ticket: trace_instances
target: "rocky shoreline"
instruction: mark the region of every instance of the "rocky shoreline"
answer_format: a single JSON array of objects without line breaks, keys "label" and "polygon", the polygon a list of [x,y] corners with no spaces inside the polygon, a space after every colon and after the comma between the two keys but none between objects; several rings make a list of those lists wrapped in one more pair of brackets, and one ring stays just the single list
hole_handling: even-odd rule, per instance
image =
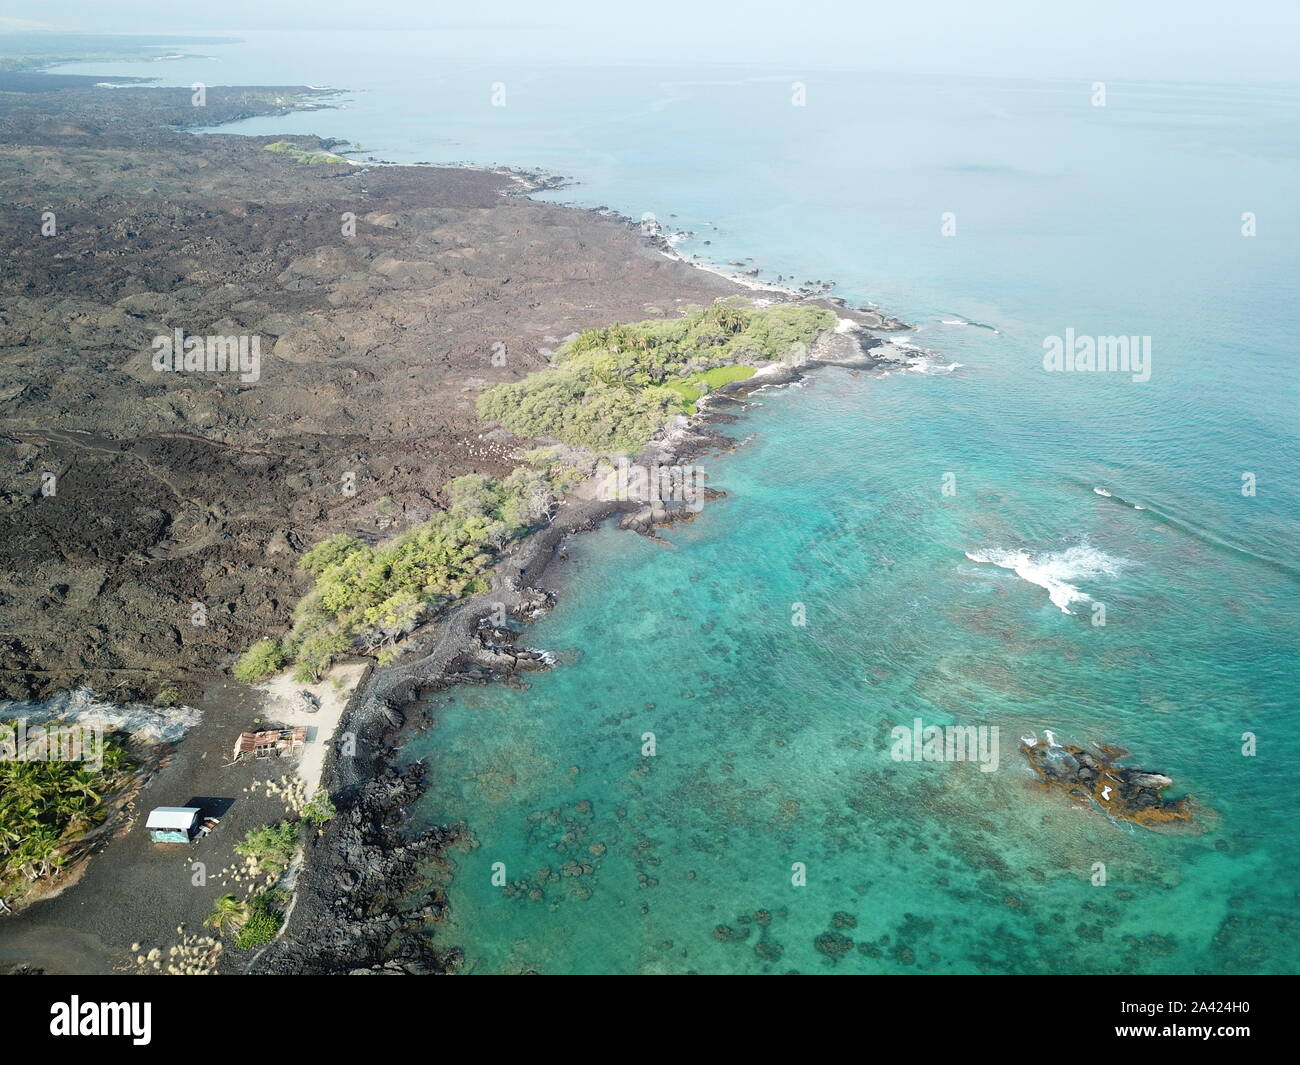
[{"label": "rocky shoreline", "polygon": [[[541,665],[537,652],[508,653],[514,633],[484,625],[503,606],[510,617],[525,621],[552,604],[554,596],[540,589],[543,576],[566,536],[592,528],[627,505],[598,502],[564,508],[556,520],[505,551],[490,589],[459,604],[438,619],[436,628],[394,666],[370,669],[348,703],[322,778],[339,810],[320,837],[309,842],[292,909],[280,937],[246,967],[250,973],[359,974],[421,974],[454,972],[460,960],[457,950],[442,950],[425,934],[426,922],[437,920],[447,904],[437,891],[412,899],[424,869],[461,838],[461,826],[435,827],[414,833],[405,826],[406,812],[423,792],[423,765],[395,766],[403,734],[428,722],[421,704],[431,693],[462,683],[488,683]],[[350,751],[343,753],[339,737],[350,737]]]},{"label": "rocky shoreline", "polygon": [[[415,896],[425,868],[440,861],[443,850],[461,841],[464,825],[438,826],[417,832],[403,829],[407,811],[424,791],[424,766],[416,764],[394,767],[405,735],[428,724],[427,696],[460,684],[509,682],[521,672],[550,668],[546,653],[517,647],[519,632],[490,623],[503,605],[510,618],[525,623],[554,605],[556,595],[544,586],[566,539],[618,515],[619,527],[658,540],[655,529],[694,518],[697,511],[684,505],[597,500],[564,505],[554,521],[504,552],[490,590],[459,604],[438,620],[435,633],[397,665],[371,669],[356,690],[340,725],[339,735],[356,737],[354,754],[330,753],[323,780],[341,811],[309,846],[294,905],[281,936],[246,968],[251,973],[424,975],[455,973],[463,959],[457,947],[442,948],[429,933],[444,913],[448,902],[439,890]],[[872,352],[882,341],[870,336],[830,331],[819,338],[805,361],[722,387],[689,425],[650,443],[636,459],[645,466],[680,466],[739,444],[713,427],[735,421],[726,408],[744,407],[744,397],[761,387],[791,383],[815,368],[834,365],[865,370],[879,364]],[[721,498],[726,493],[705,487],[706,498]]]},{"label": "rocky shoreline", "polygon": [[[327,161],[313,166],[266,147],[283,139],[185,131],[259,114],[300,115],[327,103],[328,93],[303,87],[211,89],[200,113],[184,89],[95,89],[95,79],[30,76],[12,91],[0,116],[8,170],[0,180],[0,211],[15,239],[6,252],[0,316],[0,402],[6,414],[0,524],[10,574],[0,591],[0,694],[32,699],[84,684],[117,701],[150,700],[165,688],[196,695],[253,640],[284,626],[304,582],[294,563],[305,546],[336,531],[381,540],[423,520],[439,505],[436,486],[464,472],[503,476],[518,461],[473,414],[473,392],[547,366],[548,345],[577,330],[736,295],[812,301],[865,331],[906,328],[876,310],[848,308],[842,299],[734,278],[678,256],[670,239],[612,211],[541,204],[525,194],[565,183],[548,172]],[[551,604],[544,576],[564,538],[613,516],[645,535],[694,511],[588,498],[565,502],[552,523],[505,550],[490,591],[453,607],[391,667],[369,669],[348,703],[322,778],[341,812],[308,844],[284,934],[254,958],[225,957],[223,972],[452,971],[457,959],[423,934],[446,903],[434,894],[412,898],[424,870],[458,836],[455,827],[410,832],[404,814],[422,790],[423,767],[395,764],[402,736],[421,725],[424,696],[456,683],[490,683],[550,664],[487,616],[528,618]],[[870,366],[876,338],[835,330],[792,363],[716,391],[696,418],[646,449],[643,464],[677,465],[736,443],[712,429],[753,389],[793,380],[819,364]],[[257,384],[150,372],[150,338],[181,323],[191,332],[259,332],[265,340],[262,379]],[[78,175],[53,201],[32,199],[52,171]],[[333,142],[286,132],[303,153],[330,151]],[[59,220],[53,241],[35,223],[46,208]],[[355,494],[338,491],[340,470],[355,473]],[[341,237],[338,218],[355,215],[356,238]],[[41,492],[42,470],[57,474],[57,492]],[[498,342],[512,354],[503,368],[489,358]],[[203,626],[192,623],[194,602],[206,607]],[[415,388],[410,351],[422,352]],[[81,372],[63,373],[70,349]],[[529,306],[526,324],[511,308]]]},{"label": "rocky shoreline", "polygon": [[[181,89],[98,89],[82,84],[8,96],[0,116],[6,166],[0,173],[0,216],[11,233],[0,290],[0,411],[0,533],[8,565],[0,589],[0,698],[37,699],[84,685],[118,702],[149,701],[172,689],[189,701],[254,641],[286,625],[306,582],[295,561],[311,542],[342,531],[372,543],[424,522],[441,504],[441,485],[463,473],[504,476],[520,462],[475,416],[476,392],[542,368],[561,338],[584,328],[645,318],[647,306],[674,309],[745,291],[723,279],[669,260],[621,220],[510,195],[532,180],[497,170],[304,162],[268,148],[277,138],[185,133],[186,126],[258,114],[300,115],[293,90],[211,89],[201,116]],[[184,332],[259,336],[263,358],[258,382],[215,373],[159,374],[151,364],[153,338]],[[322,149],[320,138],[285,133],[304,149]],[[55,236],[41,235],[45,210],[58,221]],[[196,602],[204,607],[201,626],[190,619]]]}]

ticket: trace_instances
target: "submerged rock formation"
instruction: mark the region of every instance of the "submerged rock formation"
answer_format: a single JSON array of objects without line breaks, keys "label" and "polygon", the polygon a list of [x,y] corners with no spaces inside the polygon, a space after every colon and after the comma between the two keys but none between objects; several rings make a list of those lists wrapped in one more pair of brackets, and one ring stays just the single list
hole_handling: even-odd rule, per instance
[{"label": "submerged rock formation", "polygon": [[1079,746],[1058,744],[1049,731],[1042,741],[1033,736],[1022,737],[1020,748],[1046,790],[1061,792],[1082,803],[1093,805],[1114,818],[1154,829],[1194,824],[1195,800],[1190,796],[1168,800],[1159,794],[1174,783],[1170,777],[1149,770],[1116,766],[1116,762],[1129,754],[1124,748],[1106,745],[1091,751]]}]

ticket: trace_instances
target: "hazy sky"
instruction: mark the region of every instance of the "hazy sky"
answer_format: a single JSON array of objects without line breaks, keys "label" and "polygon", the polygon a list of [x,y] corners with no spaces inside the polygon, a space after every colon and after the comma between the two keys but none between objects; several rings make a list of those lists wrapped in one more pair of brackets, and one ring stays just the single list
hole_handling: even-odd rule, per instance
[{"label": "hazy sky", "polygon": [[837,0],[482,0],[454,3],[443,0],[229,0],[211,4],[188,4],[165,0],[6,0],[0,29],[22,19],[49,28],[144,33],[219,33],[303,29],[429,31],[441,55],[605,61],[704,60],[860,67],[942,73],[1135,80],[1300,81],[1300,0]]}]

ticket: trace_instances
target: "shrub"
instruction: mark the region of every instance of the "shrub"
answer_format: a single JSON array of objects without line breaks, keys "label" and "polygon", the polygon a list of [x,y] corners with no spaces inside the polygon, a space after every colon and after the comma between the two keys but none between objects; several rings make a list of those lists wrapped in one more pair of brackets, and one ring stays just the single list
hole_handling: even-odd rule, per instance
[{"label": "shrub", "polygon": [[248,909],[247,917],[239,928],[235,941],[235,947],[245,950],[268,943],[276,937],[283,923],[284,915],[280,909],[282,894],[268,891],[253,897],[247,905]]},{"label": "shrub", "polygon": [[320,789],[314,795],[303,811],[305,819],[315,824],[321,825],[326,823],[333,818],[338,810],[326,790]]},{"label": "shrub", "polygon": [[329,668],[335,657],[348,650],[350,643],[346,635],[340,632],[317,631],[306,637],[299,647],[296,659],[298,667],[293,676],[297,683],[316,683]]},{"label": "shrub", "polygon": [[271,639],[265,639],[256,643],[240,657],[233,668],[233,674],[238,680],[248,683],[254,683],[278,671],[285,663],[286,657],[278,641]]},{"label": "shrub", "polygon": [[575,484],[574,471],[558,467],[548,471],[520,468],[500,480],[473,474],[454,479],[445,486],[449,509],[392,540],[372,546],[346,535],[330,537],[304,554],[301,565],[317,577],[313,591],[295,607],[295,629],[290,641],[298,667],[295,678],[308,683],[318,680],[334,658],[354,645],[367,652],[384,652],[418,626],[430,612],[447,603],[485,589],[493,557],[507,542],[547,518],[558,496]]},{"label": "shrub", "polygon": [[260,679],[292,658],[296,666],[293,676],[298,683],[316,683],[336,657],[354,647],[390,662],[392,647],[441,606],[488,588],[487,577],[496,554],[511,540],[548,518],[558,498],[580,481],[580,472],[554,461],[545,469],[518,468],[501,480],[473,474],[454,479],[444,486],[449,509],[393,539],[373,546],[345,534],[333,536],[310,548],[299,564],[316,579],[312,590],[294,608],[294,627],[283,648],[273,641],[262,641],[246,652],[235,668],[240,679]]},{"label": "shrub", "polygon": [[305,552],[299,563],[302,569],[318,575],[326,569],[340,562],[355,552],[364,549],[364,544],[356,538],[346,534],[338,534],[323,541]]},{"label": "shrub", "polygon": [[234,847],[236,853],[255,860],[259,874],[277,875],[288,866],[296,850],[298,841],[298,826],[291,822],[286,821],[271,825],[267,825],[249,831],[241,842]]}]

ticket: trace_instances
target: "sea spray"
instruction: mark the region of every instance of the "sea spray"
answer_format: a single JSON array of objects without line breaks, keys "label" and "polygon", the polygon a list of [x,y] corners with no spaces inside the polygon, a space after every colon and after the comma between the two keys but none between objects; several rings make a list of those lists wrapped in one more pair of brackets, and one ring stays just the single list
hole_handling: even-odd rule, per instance
[{"label": "sea spray", "polygon": [[1093,598],[1070,582],[1074,580],[1117,576],[1126,562],[1086,545],[1078,545],[1062,551],[1033,553],[1023,550],[986,549],[979,551],[966,551],[965,556],[972,561],[1011,570],[1023,579],[1047,590],[1051,602],[1064,613],[1072,614],[1071,604],[1093,602]]}]

